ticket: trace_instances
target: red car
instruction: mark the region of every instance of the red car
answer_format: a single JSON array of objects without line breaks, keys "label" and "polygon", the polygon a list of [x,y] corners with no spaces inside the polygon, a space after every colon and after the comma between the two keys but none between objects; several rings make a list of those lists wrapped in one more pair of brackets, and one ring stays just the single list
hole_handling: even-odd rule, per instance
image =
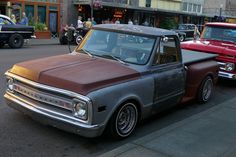
[{"label": "red car", "polygon": [[224,23],[207,23],[204,28],[200,38],[199,40],[191,41],[189,41],[181,43],[181,48],[191,50],[200,51],[210,53],[218,54],[218,56],[216,59],[220,65],[220,69],[219,76],[225,78],[236,80],[236,71],[235,67],[236,61],[236,24]]}]

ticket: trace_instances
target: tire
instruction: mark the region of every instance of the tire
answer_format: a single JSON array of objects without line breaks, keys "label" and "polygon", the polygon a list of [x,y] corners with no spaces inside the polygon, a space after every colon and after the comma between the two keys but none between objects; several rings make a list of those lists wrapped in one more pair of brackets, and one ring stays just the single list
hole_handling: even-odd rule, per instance
[{"label": "tire", "polygon": [[128,137],[129,135],[133,133],[133,132],[136,127],[138,119],[138,111],[137,107],[134,103],[128,102],[118,108],[111,118],[108,125],[107,130],[110,136],[116,139],[120,139]]},{"label": "tire", "polygon": [[5,43],[4,42],[0,42],[0,48],[4,47]]},{"label": "tire", "polygon": [[183,35],[179,35],[179,38],[180,42],[185,41],[185,36]]},{"label": "tire", "polygon": [[83,39],[83,37],[79,35],[79,36],[76,37],[76,44],[79,45],[80,45]]},{"label": "tire", "polygon": [[211,77],[209,76],[207,76],[202,82],[199,88],[197,97],[197,101],[200,103],[206,103],[211,97],[213,89],[213,81]]},{"label": "tire", "polygon": [[11,37],[9,38],[9,42],[8,45],[12,48],[21,48],[23,46],[24,42],[24,41],[23,37],[19,34],[15,34],[11,35]]}]

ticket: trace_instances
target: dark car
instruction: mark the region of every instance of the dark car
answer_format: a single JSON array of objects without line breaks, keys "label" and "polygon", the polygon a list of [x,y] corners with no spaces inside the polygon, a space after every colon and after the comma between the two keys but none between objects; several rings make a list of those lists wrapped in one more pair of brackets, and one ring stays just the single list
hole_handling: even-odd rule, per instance
[{"label": "dark car", "polygon": [[24,39],[29,39],[33,37],[35,37],[34,34],[34,27],[30,26],[19,25],[14,23],[9,17],[5,16],[0,14],[0,47],[2,47],[6,44],[7,44],[12,48],[20,48],[22,47],[24,43]]},{"label": "dark car", "polygon": [[180,41],[183,41],[187,39],[188,38],[193,38],[194,36],[194,31],[195,25],[193,24],[179,24],[177,27],[177,29],[173,30],[178,34]]}]

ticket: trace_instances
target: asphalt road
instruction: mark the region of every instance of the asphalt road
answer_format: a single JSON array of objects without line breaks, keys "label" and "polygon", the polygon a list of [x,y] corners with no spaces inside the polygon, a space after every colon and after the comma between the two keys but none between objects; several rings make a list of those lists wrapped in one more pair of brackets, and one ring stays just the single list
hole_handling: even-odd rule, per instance
[{"label": "asphalt road", "polygon": [[232,98],[236,95],[236,82],[225,80],[220,80],[215,88],[214,96],[209,103],[202,105],[192,102],[183,106],[176,107],[163,114],[154,116],[142,122],[131,137],[121,141],[115,141],[104,136],[92,139],[80,137],[80,136],[62,131],[52,127],[43,125],[16,111],[8,107],[3,100],[3,96],[5,88],[5,80],[3,74],[8,69],[15,63],[31,59],[45,57],[55,55],[68,53],[68,49],[67,46],[55,45],[40,45],[36,46],[30,46],[19,49],[10,49],[8,48],[0,49],[0,124],[0,157],[22,157],[28,156],[35,157],[53,156],[60,157],[72,157],[77,156],[90,157],[99,155],[126,143],[146,135],[152,132],[163,128],[178,121],[182,120],[197,113],[201,112]]}]

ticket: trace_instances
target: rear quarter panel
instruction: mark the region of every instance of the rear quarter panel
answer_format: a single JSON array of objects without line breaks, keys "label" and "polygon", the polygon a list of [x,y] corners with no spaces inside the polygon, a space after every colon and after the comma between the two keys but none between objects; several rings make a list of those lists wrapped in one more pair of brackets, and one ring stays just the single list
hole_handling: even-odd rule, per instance
[{"label": "rear quarter panel", "polygon": [[189,100],[195,98],[199,88],[204,78],[208,76],[212,77],[214,83],[216,83],[218,78],[219,65],[218,65],[216,61],[212,60],[207,60],[205,61],[204,61],[187,65],[186,75],[186,91],[183,99],[182,102],[188,101]]}]

